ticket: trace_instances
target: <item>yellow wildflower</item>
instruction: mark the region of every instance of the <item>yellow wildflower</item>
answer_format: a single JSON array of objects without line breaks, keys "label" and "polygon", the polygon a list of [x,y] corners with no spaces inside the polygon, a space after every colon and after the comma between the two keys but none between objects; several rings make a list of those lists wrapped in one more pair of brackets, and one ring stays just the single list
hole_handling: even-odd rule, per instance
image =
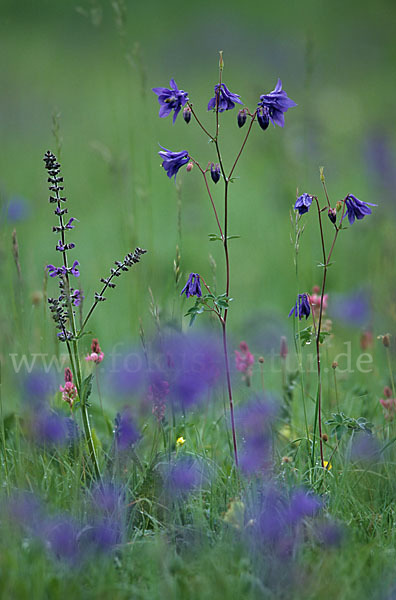
[{"label": "yellow wildflower", "polygon": [[176,440],[176,446],[179,447],[183,446],[186,440],[181,436]]}]

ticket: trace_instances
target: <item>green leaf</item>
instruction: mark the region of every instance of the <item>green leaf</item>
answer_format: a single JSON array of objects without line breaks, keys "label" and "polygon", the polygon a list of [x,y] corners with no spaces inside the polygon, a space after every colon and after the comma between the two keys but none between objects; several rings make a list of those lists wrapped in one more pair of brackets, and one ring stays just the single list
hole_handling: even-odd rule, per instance
[{"label": "green leaf", "polygon": [[91,394],[92,390],[92,388],[93,374],[89,374],[83,381],[81,387],[81,398],[80,398],[82,406],[87,406],[88,404],[88,399]]}]

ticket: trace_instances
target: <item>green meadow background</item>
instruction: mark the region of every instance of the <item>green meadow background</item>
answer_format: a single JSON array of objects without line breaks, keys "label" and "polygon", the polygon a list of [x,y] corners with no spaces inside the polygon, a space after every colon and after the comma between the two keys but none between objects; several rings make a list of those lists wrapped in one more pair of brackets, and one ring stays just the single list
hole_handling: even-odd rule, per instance
[{"label": "green meadow background", "polygon": [[[394,39],[395,9],[393,2],[326,2],[238,3],[92,2],[2,2],[0,27],[2,62],[0,183],[1,215],[1,350],[6,372],[9,352],[52,352],[53,326],[40,299],[45,264],[56,262],[54,220],[47,198],[48,194],[42,157],[47,148],[60,154],[70,215],[79,220],[72,237],[77,246],[72,256],[79,260],[86,307],[112,263],[139,244],[149,251],[140,265],[119,281],[118,288],[96,312],[90,326],[108,352],[115,342],[137,340],[140,320],[147,335],[156,328],[150,311],[151,291],[163,325],[178,322],[186,308],[175,285],[173,267],[177,244],[181,254],[182,282],[190,271],[200,272],[221,291],[225,273],[221,244],[210,242],[207,234],[217,231],[203,184],[197,170],[179,173],[176,186],[161,170],[158,143],[173,150],[186,149],[203,164],[216,159],[213,149],[194,124],[158,118],[158,101],[150,88],[167,85],[172,76],[181,89],[187,90],[204,123],[210,128],[213,117],[205,109],[218,77],[218,50],[224,50],[224,81],[253,110],[260,94],[273,89],[279,76],[288,94],[299,106],[287,112],[285,129],[270,127],[265,133],[256,125],[236,171],[230,199],[230,233],[241,237],[231,242],[231,293],[234,298],[230,326],[236,342],[246,338],[256,353],[265,355],[278,346],[280,334],[292,338],[292,323],[286,317],[298,291],[308,291],[319,281],[321,257],[315,211],[304,217],[305,228],[299,252],[299,282],[295,279],[290,213],[297,191],[322,194],[318,167],[324,166],[332,205],[349,193],[379,205],[373,215],[344,232],[338,243],[328,282],[329,298],[353,292],[368,294],[371,309],[369,321],[349,329],[347,319],[333,325],[336,345],[351,339],[353,350],[359,352],[360,330],[370,328],[374,334],[393,332],[396,312],[394,297],[395,134],[394,119],[395,80],[392,75],[396,56]],[[236,128],[236,109],[221,116],[224,160],[231,165],[245,132]],[[23,289],[19,290],[11,248],[11,232],[15,227],[18,237]],[[212,191],[222,214],[221,183]],[[48,295],[55,294],[55,282],[48,280]],[[23,206],[16,219],[11,206]]]}]

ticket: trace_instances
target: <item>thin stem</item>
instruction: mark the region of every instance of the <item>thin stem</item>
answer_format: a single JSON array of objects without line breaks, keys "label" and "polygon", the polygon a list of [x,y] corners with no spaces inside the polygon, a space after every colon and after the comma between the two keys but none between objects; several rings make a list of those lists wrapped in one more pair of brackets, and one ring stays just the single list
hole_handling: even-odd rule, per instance
[{"label": "thin stem", "polygon": [[187,102],[187,104],[190,109],[192,114],[197,122],[197,123],[206,135],[213,141],[214,141],[214,137],[210,134],[202,124],[195,112],[191,103],[189,102]]},{"label": "thin stem", "polygon": [[227,345],[226,326],[225,317],[222,325],[223,339],[223,343],[225,362],[227,384],[229,400],[231,420],[232,434],[233,441],[234,455],[236,467],[239,466],[237,446],[235,424],[233,403],[231,382],[229,365]]},{"label": "thin stem", "polygon": [[257,113],[257,109],[253,114],[245,137],[240,150],[237,156],[229,174],[228,179],[231,179],[232,175],[241,155],[243,151],[248,138],[254,121]]}]

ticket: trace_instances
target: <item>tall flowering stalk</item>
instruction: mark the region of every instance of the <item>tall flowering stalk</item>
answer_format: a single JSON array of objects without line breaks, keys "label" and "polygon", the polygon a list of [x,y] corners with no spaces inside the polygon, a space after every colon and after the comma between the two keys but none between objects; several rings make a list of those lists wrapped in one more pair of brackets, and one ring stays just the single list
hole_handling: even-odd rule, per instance
[{"label": "tall flowering stalk", "polygon": [[[322,380],[321,357],[321,347],[328,332],[322,330],[323,316],[327,303],[327,294],[325,294],[328,269],[331,264],[332,255],[340,232],[343,228],[343,219],[347,216],[351,226],[357,218],[359,220],[372,213],[370,207],[376,205],[361,201],[351,194],[347,195],[342,201],[338,201],[335,208],[331,206],[324,175],[321,167],[320,176],[327,204],[321,208],[318,197],[305,193],[298,197],[295,203],[294,208],[301,216],[308,212],[314,201],[317,211],[323,261],[319,266],[323,269],[322,282],[319,295],[315,289],[315,296],[310,296],[306,294],[299,295],[299,300],[304,296],[304,301],[298,305],[302,307],[298,312],[297,305],[291,312],[289,316],[295,311],[295,315],[301,319],[302,314],[307,318],[312,312],[313,324],[313,329],[309,327],[299,333],[303,345],[314,338],[316,350],[317,382],[317,390],[314,421],[312,452],[311,458],[313,467],[315,463],[315,455],[316,435],[317,427],[319,431],[320,456],[322,469],[326,467],[323,451],[322,418]],[[334,232],[332,242],[327,252],[326,246],[322,216],[326,212]]]},{"label": "tall flowering stalk", "polygon": [[[228,217],[229,187],[233,175],[256,120],[262,130],[267,129],[270,121],[274,124],[284,127],[284,114],[290,107],[297,106],[282,89],[282,83],[279,79],[274,91],[261,95],[256,109],[252,112],[246,107],[238,111],[237,122],[239,128],[243,127],[249,118],[248,128],[239,150],[231,167],[227,170],[222,157],[219,137],[220,125],[220,114],[235,108],[236,104],[243,104],[239,94],[231,92],[222,80],[224,64],[222,53],[220,51],[219,72],[219,79],[214,89],[214,96],[209,100],[208,110],[214,112],[215,122],[215,131],[211,134],[200,120],[186,92],[179,90],[172,79],[170,88],[152,88],[158,97],[160,108],[160,117],[165,117],[174,109],[174,121],[181,107],[184,106],[183,117],[188,124],[192,116],[202,131],[214,145],[218,163],[209,162],[205,168],[186,150],[173,152],[164,148],[159,153],[163,160],[162,165],[170,178],[175,177],[183,166],[187,165],[187,171],[191,171],[192,165],[196,165],[203,178],[204,183],[218,228],[219,235],[210,236],[214,240],[219,240],[223,245],[225,264],[225,290],[223,294],[215,296],[201,276],[208,293],[201,295],[199,274],[192,273],[183,291],[187,296],[197,296],[196,304],[187,313],[193,320],[198,314],[208,311],[215,313],[221,323],[227,387],[229,402],[235,463],[238,467],[238,454],[234,414],[234,408],[227,339],[227,323],[230,299],[230,264],[228,242],[233,236],[228,235],[229,223]],[[215,185],[223,178],[224,192],[224,212],[223,223],[221,223],[208,179],[208,173]]]},{"label": "tall flowering stalk", "polygon": [[[48,180],[50,193],[49,202],[55,206],[54,212],[58,219],[58,224],[51,229],[60,238],[56,245],[56,251],[60,253],[62,257],[60,266],[48,264],[47,269],[50,277],[58,279],[59,296],[55,298],[48,298],[49,307],[58,332],[57,336],[60,342],[64,342],[67,347],[71,368],[67,368],[65,372],[65,386],[60,388],[64,400],[68,402],[71,409],[79,405],[81,409],[84,432],[95,476],[100,479],[100,469],[91,430],[88,408],[88,400],[91,393],[92,383],[92,373],[83,380],[79,348],[79,340],[87,323],[98,303],[106,300],[104,295],[108,288],[115,288],[113,280],[140,260],[141,255],[147,252],[137,247],[134,252],[127,254],[123,261],[115,261],[116,267],[111,269],[109,277],[101,280],[104,285],[101,291],[95,293],[94,301],[78,331],[76,326],[75,307],[81,307],[83,297],[81,291],[72,287],[72,278],[80,278],[79,263],[76,259],[71,265],[68,259],[68,253],[75,248],[75,244],[66,240],[66,234],[75,228],[75,217],[67,218],[68,209],[65,205],[68,200],[62,194],[64,190],[63,179],[60,172],[61,166],[52,152],[47,151],[43,159],[48,173]],[[96,362],[102,360],[103,356],[96,339],[96,345],[90,349],[95,353]],[[89,360],[93,360],[91,352]]]}]

